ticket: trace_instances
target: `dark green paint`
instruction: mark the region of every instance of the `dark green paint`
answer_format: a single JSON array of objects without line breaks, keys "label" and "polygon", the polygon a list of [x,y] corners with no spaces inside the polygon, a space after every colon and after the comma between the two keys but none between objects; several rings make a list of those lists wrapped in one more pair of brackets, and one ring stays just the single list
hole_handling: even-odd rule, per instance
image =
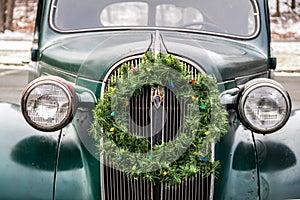
[{"label": "dark green paint", "polygon": [[[99,161],[96,154],[93,154],[89,151],[86,148],[77,134],[85,134],[88,136],[87,130],[83,133],[73,134],[77,132],[75,128],[70,126],[63,130],[61,141],[60,149],[58,158],[58,162],[56,178],[55,193],[55,199],[79,199],[77,200],[86,199],[100,199],[99,180],[99,170],[100,168]],[[94,148],[96,145],[94,141],[93,146]]]},{"label": "dark green paint", "polygon": [[[110,67],[121,59],[129,56],[143,53],[148,50],[151,45],[153,35],[157,30],[147,30],[106,31],[64,34],[56,32],[49,27],[48,18],[51,0],[39,0],[32,57],[32,61],[39,61],[29,78],[31,79],[44,75],[54,75],[59,76],[74,84],[77,95],[78,105],[77,111],[71,124],[59,132],[45,133],[32,129],[25,121],[21,115],[19,106],[4,103],[0,103],[0,125],[1,129],[0,142],[0,199],[100,199],[101,195],[100,186],[99,157],[95,142],[87,133],[94,118],[92,111],[101,92],[102,80]],[[215,181],[215,199],[269,199],[300,198],[299,186],[300,182],[299,172],[300,168],[299,161],[300,149],[296,139],[300,131],[298,124],[300,117],[300,111],[295,112],[286,126],[281,130],[273,134],[252,136],[251,132],[240,125],[233,106],[227,106],[230,114],[229,121],[228,134],[216,144],[216,159],[221,161],[221,167]],[[269,73],[268,69],[274,68],[274,59],[270,57],[270,33],[267,0],[259,0],[259,7],[261,14],[261,30],[255,38],[244,40],[200,34],[166,31],[159,32],[167,52],[187,58],[201,65],[208,74],[213,74],[218,78],[220,91],[225,90],[239,86],[256,77],[267,77]]]},{"label": "dark green paint", "polygon": [[[229,121],[229,128],[228,133],[225,137],[221,138],[220,142],[216,144],[216,159],[220,161],[221,165],[219,172],[215,180],[215,199],[257,199],[259,191],[258,182],[258,173],[256,168],[254,144],[250,134],[239,122],[235,113],[236,112],[230,112]],[[241,156],[245,156],[242,160],[238,160]],[[249,152],[244,152],[245,149]]]},{"label": "dark green paint", "polygon": [[299,191],[300,181],[300,162],[299,158],[300,152],[300,147],[298,141],[300,130],[299,122],[300,118],[300,110],[296,110],[292,112],[291,117],[285,126],[280,130],[275,133],[267,135],[255,135],[255,139],[258,147],[259,162],[259,166],[261,173],[261,191],[262,195],[267,195],[268,199],[299,199],[300,195],[300,189]]},{"label": "dark green paint", "polygon": [[[42,66],[46,67],[42,71],[47,70],[47,66],[53,66],[68,73],[77,74],[82,77],[94,80],[102,80],[110,67],[123,58],[138,54],[144,53],[149,49],[154,32],[152,31],[145,32],[137,31],[119,32],[114,34],[108,33],[103,33],[96,35],[93,33],[86,33],[84,38],[79,37],[73,37],[51,46],[44,50],[41,59]],[[179,55],[188,55],[188,58],[199,64],[209,74],[214,74],[220,82],[233,79],[237,77],[246,76],[267,70],[267,58],[257,48],[245,46],[241,43],[226,40],[223,38],[213,38],[201,35],[194,35],[191,39],[191,34],[166,32],[160,32],[161,37],[168,53]]]},{"label": "dark green paint", "polygon": [[0,153],[0,199],[52,199],[53,193],[54,178],[56,161],[56,151],[58,144],[59,132],[44,133],[31,128],[23,118],[18,105],[4,103],[0,103],[0,125],[1,129],[0,140],[0,144],[1,148]]},{"label": "dark green paint", "polygon": [[11,156],[12,160],[26,167],[39,170],[52,171],[54,170],[56,164],[56,160],[54,159],[49,159],[49,158],[53,157],[53,153],[56,152],[57,146],[58,141],[52,138],[45,136],[47,135],[43,136],[34,135],[29,137],[25,138],[15,145],[11,152]]}]

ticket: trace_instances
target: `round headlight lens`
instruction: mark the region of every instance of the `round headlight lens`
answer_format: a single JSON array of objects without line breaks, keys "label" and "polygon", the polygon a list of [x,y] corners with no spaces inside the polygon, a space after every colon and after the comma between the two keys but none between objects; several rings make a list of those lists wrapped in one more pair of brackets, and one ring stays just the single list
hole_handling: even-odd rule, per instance
[{"label": "round headlight lens", "polygon": [[251,130],[258,133],[270,133],[279,130],[287,121],[289,117],[291,110],[291,102],[290,98],[288,94],[279,83],[269,79],[257,79],[246,84],[245,88],[239,100],[239,104],[238,109],[241,119],[244,125]]},{"label": "round headlight lens", "polygon": [[75,94],[69,84],[65,81],[59,78],[55,77],[48,77],[44,78],[41,78],[29,84],[25,90],[22,96],[22,112],[27,122],[35,128],[44,131],[54,131],[64,127],[68,123],[71,121],[75,111],[74,98]]}]

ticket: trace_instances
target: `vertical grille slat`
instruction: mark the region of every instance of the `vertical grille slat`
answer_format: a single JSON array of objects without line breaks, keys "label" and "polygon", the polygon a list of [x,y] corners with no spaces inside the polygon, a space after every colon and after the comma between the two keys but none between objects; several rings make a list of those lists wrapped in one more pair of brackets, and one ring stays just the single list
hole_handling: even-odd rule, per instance
[{"label": "vertical grille slat", "polygon": [[[110,165],[109,161],[105,161],[101,166],[101,184],[101,188],[103,200],[205,200],[212,199],[210,192],[212,184],[212,176],[205,178],[200,173],[191,178],[182,181],[182,183],[178,185],[168,187],[163,184],[158,185],[154,185],[147,181],[139,179],[130,179],[122,172],[115,169]],[[174,139],[177,135],[173,135],[178,131],[183,131],[183,127],[179,126],[183,123],[183,116],[187,115],[188,110],[184,105],[183,100],[178,100],[171,90],[165,87],[164,90],[164,100],[162,104],[163,110],[161,118],[162,122],[165,125],[159,133],[159,138],[155,135],[152,124],[153,116],[152,110],[156,108],[152,105],[151,87],[145,87],[142,95],[133,98],[129,100],[129,106],[125,107],[125,112],[129,114],[131,118],[128,122],[128,130],[133,133],[148,138],[150,144],[154,145],[158,142],[167,142]],[[108,89],[115,80],[123,78],[120,68],[124,63],[133,67],[138,67],[140,65],[143,55],[139,55],[121,61],[115,65],[104,80],[106,84],[102,89],[103,92]],[[179,58],[186,70],[192,72],[193,79],[195,79],[197,73],[205,73],[195,64],[182,58]]]}]

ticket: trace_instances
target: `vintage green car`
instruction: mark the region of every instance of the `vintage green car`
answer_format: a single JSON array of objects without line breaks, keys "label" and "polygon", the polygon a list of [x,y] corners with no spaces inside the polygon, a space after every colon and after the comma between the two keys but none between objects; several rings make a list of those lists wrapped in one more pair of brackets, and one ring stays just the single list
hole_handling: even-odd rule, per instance
[{"label": "vintage green car", "polygon": [[271,78],[271,72],[276,66],[276,59],[271,57],[268,0],[184,0],[149,0],[137,1],[115,0],[39,0],[31,57],[32,61],[29,82],[23,93],[20,105],[0,103],[1,134],[0,143],[0,199],[73,199],[132,200],[258,199],[273,199],[300,198],[299,148],[296,138],[299,125],[295,116],[300,115],[295,111],[291,112],[291,100],[285,89]]}]

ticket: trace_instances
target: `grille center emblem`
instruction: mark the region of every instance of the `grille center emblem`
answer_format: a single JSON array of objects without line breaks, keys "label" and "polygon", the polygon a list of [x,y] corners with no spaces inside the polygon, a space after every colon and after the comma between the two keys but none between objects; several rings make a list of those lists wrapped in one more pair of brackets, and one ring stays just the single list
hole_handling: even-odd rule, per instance
[{"label": "grille center emblem", "polygon": [[161,105],[164,100],[164,87],[160,86],[156,86],[151,88],[152,98],[152,102],[155,108],[158,109],[159,109]]}]

